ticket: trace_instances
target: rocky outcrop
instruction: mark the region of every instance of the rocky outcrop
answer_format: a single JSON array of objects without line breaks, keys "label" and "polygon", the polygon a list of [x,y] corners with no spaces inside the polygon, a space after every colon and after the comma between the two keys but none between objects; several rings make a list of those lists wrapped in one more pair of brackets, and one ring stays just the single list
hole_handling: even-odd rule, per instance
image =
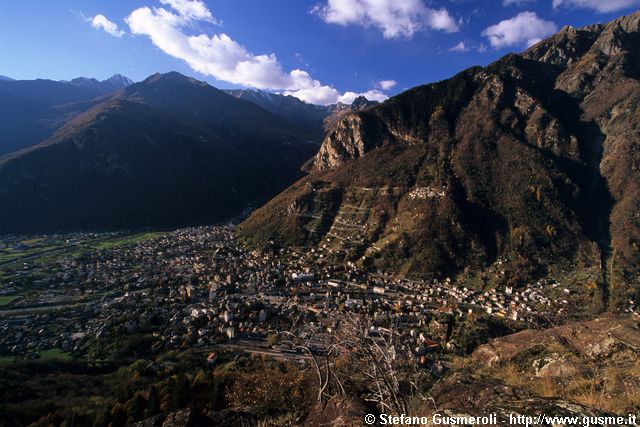
[{"label": "rocky outcrop", "polygon": [[362,425],[363,417],[369,412],[365,406],[361,402],[345,397],[335,397],[324,403],[316,405],[307,416],[303,424],[304,427],[341,427],[358,426]]},{"label": "rocky outcrop", "polygon": [[324,128],[326,132],[330,131],[342,118],[352,113],[361,112],[367,110],[371,107],[378,105],[378,101],[369,101],[365,96],[358,96],[351,104],[347,104],[339,102],[336,104],[329,105],[324,107],[326,109],[327,115],[324,120]]},{"label": "rocky outcrop", "polygon": [[636,411],[640,390],[638,371],[640,356],[640,317],[601,317],[592,321],[574,323],[545,330],[528,330],[496,339],[476,349],[468,361],[456,364],[444,378],[435,385],[430,394],[433,400],[424,411],[430,414],[481,416],[496,414],[500,425],[508,424],[509,416],[555,416],[588,417],[625,416]]},{"label": "rocky outcrop", "polygon": [[479,383],[478,387],[486,388],[487,384],[501,384],[506,388],[517,390],[528,396],[540,396],[618,414],[637,412],[640,394],[640,316],[629,316],[610,316],[584,322],[572,323],[544,330],[528,330],[493,340],[475,350],[465,368],[476,375],[473,381]]},{"label": "rocky outcrop", "polygon": [[345,116],[335,124],[325,139],[319,151],[308,168],[311,171],[321,171],[337,168],[349,160],[358,159],[375,147],[390,143],[393,139],[382,123],[374,117],[364,114],[360,115],[351,113]]},{"label": "rocky outcrop", "polygon": [[[438,414],[442,417],[450,416],[463,417],[485,417],[489,414],[495,414],[497,422],[490,424],[485,424],[494,426],[509,425],[510,418],[519,416],[532,417],[536,421],[539,416],[560,417],[578,417],[581,421],[585,417],[604,417],[617,415],[612,413],[562,399],[554,398],[550,399],[536,396],[525,390],[511,386],[499,380],[483,378],[474,375],[467,371],[461,371],[453,374],[436,386],[432,392],[433,404],[436,409],[429,411],[428,415]],[[606,424],[597,422],[591,425],[603,426]]]},{"label": "rocky outcrop", "polygon": [[624,318],[599,318],[592,321],[569,324],[544,330],[527,330],[495,340],[478,348],[471,357],[477,365],[486,368],[494,368],[506,363],[516,363],[521,370],[540,376],[570,376],[591,366],[596,367],[614,363],[634,365],[640,362],[640,318],[622,317]]}]

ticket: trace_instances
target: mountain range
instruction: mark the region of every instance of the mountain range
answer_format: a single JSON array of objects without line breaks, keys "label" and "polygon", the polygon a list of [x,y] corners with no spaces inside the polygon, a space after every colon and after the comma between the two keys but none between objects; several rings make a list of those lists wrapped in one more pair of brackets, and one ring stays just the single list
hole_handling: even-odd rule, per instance
[{"label": "mountain range", "polygon": [[307,103],[295,97],[272,93],[259,90],[235,89],[224,90],[225,92],[237,98],[247,100],[287,119],[295,126],[305,131],[313,133],[321,140],[326,132],[337,122],[342,115],[351,112],[359,111],[378,104],[378,101],[370,101],[364,96],[357,97],[351,104],[339,103],[322,106]]},{"label": "mountain range", "polygon": [[226,218],[251,204],[263,202],[302,176],[301,166],[315,154],[323,137],[325,124],[333,115],[373,105],[363,98],[351,105],[315,106],[289,96],[246,90],[221,91],[206,84],[174,72],[154,75],[138,84],[119,74],[103,81],[82,77],[67,81],[36,80],[32,81],[0,80],[0,200],[7,208],[0,215],[0,232],[25,232],[79,229],[173,226],[206,220]]},{"label": "mountain range", "polygon": [[290,245],[331,247],[337,255],[370,268],[413,276],[441,278],[464,274],[470,284],[473,280],[520,287],[542,275],[567,276],[601,308],[640,298],[640,214],[640,55],[640,12],[607,23],[580,28],[567,27],[519,55],[511,54],[486,67],[473,67],[445,81],[417,87],[363,111],[344,114],[329,130],[317,155],[307,165],[308,175],[253,213],[239,228],[239,236],[251,247],[265,249]]},{"label": "mountain range", "polygon": [[49,137],[61,126],[75,116],[94,105],[91,101],[95,98],[120,89],[132,84],[132,80],[120,75],[115,75],[108,79],[103,81],[80,77],[69,82],[39,79],[35,80],[15,80],[8,78],[0,78],[0,156],[37,144]]},{"label": "mountain range", "polygon": [[292,96],[287,96],[258,90],[236,89],[229,89],[224,91],[235,98],[246,100],[253,103],[275,114],[282,116],[291,122],[292,126],[313,134],[315,139],[321,141],[324,135],[324,121],[331,112],[330,107],[310,104]]},{"label": "mountain range", "polygon": [[79,77],[74,79],[69,82],[64,82],[76,87],[93,88],[105,93],[115,91],[128,86],[134,83],[132,80],[125,76],[118,74],[116,74],[106,80],[100,81],[94,78]]},{"label": "mountain range", "polygon": [[37,144],[27,146],[0,157],[0,232],[28,232],[73,229],[97,229],[171,226],[222,219],[239,212],[250,203],[261,203],[303,175],[299,168],[319,149],[312,136],[294,128],[289,121],[250,102],[235,98],[203,82],[175,73],[155,74],[143,81],[104,95],[104,91],[127,81],[118,77],[104,83],[84,78],[67,83],[45,81],[25,82],[9,82],[0,89],[11,95],[2,112],[8,113],[10,103],[21,105],[23,122],[16,125],[24,129],[26,117],[33,105],[43,105],[40,114],[27,116],[29,120],[38,120],[50,113],[67,118],[46,129],[54,134]]}]

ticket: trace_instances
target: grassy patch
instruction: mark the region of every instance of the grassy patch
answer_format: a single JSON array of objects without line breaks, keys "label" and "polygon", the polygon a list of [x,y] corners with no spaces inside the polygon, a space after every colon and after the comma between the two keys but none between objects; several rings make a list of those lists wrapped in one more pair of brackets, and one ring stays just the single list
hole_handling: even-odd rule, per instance
[{"label": "grassy patch", "polygon": [[24,245],[32,246],[42,241],[44,239],[40,238],[35,238],[33,239],[24,240],[20,243],[26,244]]},{"label": "grassy patch", "polygon": [[69,248],[71,249],[62,252],[46,253],[41,256],[34,258],[34,263],[42,264],[43,265],[51,263],[63,258],[72,257],[77,257],[85,254],[91,251],[90,249],[82,248]]},{"label": "grassy patch", "polygon": [[19,297],[17,296],[13,295],[15,296],[0,296],[0,306],[5,306],[9,304],[13,301]]},{"label": "grassy patch", "polygon": [[113,238],[108,239],[97,243],[92,246],[98,249],[109,249],[127,245],[136,244],[144,241],[151,240],[158,238],[166,234],[162,232],[146,232],[148,233],[143,233]]},{"label": "grassy patch", "polygon": [[6,365],[11,364],[16,362],[16,358],[13,356],[0,356],[0,365]]},{"label": "grassy patch", "polygon": [[55,348],[47,350],[40,352],[40,360],[65,361],[70,361],[73,357],[68,353],[64,352],[59,349]]},{"label": "grassy patch", "polygon": [[62,247],[59,245],[50,245],[48,246],[37,247],[33,247],[20,251],[16,251],[12,249],[8,249],[0,252],[0,262],[6,262],[17,261],[24,258],[36,255],[40,253],[56,249]]}]

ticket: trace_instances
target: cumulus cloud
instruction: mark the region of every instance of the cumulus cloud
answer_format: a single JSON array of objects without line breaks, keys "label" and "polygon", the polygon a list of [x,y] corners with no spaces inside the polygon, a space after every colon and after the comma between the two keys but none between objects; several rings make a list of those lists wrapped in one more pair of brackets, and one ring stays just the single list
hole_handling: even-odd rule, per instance
[{"label": "cumulus cloud", "polygon": [[598,12],[603,13],[613,12],[627,8],[635,7],[640,5],[640,0],[553,0],[553,8],[556,9],[565,7],[568,8],[579,8],[592,9]]},{"label": "cumulus cloud", "polygon": [[383,80],[379,82],[378,81],[377,87],[381,89],[386,91],[391,89],[397,85],[397,82],[394,80]]},{"label": "cumulus cloud", "polygon": [[544,20],[538,17],[536,13],[532,12],[523,12],[510,19],[502,21],[495,25],[486,28],[481,34],[488,38],[492,47],[498,49],[506,47],[524,45],[528,47],[538,42],[543,38],[552,34],[558,30],[557,25],[553,22]]},{"label": "cumulus cloud", "polygon": [[465,44],[466,43],[462,41],[457,44],[449,49],[449,51],[454,52],[467,52],[470,50],[468,46]]},{"label": "cumulus cloud", "polygon": [[417,32],[427,29],[449,32],[455,32],[459,30],[458,24],[445,8],[433,9],[428,7],[420,0],[327,0],[326,3],[316,5],[311,11],[327,23],[346,26],[351,24],[367,27],[375,27],[381,30],[385,38],[411,38]]},{"label": "cumulus cloud", "polygon": [[160,7],[156,8],[141,7],[133,11],[125,20],[134,35],[148,36],[154,45],[169,55],[184,61],[195,71],[230,83],[259,89],[279,91],[314,104],[331,104],[339,101],[342,95],[333,87],[325,85],[311,77],[306,71],[298,69],[286,72],[274,54],[266,54],[256,55],[224,33],[209,36],[205,34],[189,35],[184,30],[199,21],[215,22],[212,14],[200,0],[160,0],[162,4],[167,5],[170,9]]},{"label": "cumulus cloud", "polygon": [[124,31],[120,30],[116,24],[108,19],[102,14],[97,14],[99,15],[94,16],[90,21],[93,28],[97,29],[101,29],[112,36],[117,37],[122,37],[125,33]]}]

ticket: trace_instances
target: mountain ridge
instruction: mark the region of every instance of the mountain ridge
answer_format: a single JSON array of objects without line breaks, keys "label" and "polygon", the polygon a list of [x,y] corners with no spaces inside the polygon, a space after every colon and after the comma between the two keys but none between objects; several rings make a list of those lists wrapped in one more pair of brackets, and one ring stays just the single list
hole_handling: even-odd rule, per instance
[{"label": "mountain ridge", "polygon": [[75,78],[68,82],[64,82],[74,86],[97,88],[109,92],[122,89],[135,83],[127,77],[120,74],[115,74],[107,79],[100,81],[94,78],[79,77]]},{"label": "mountain ridge", "polygon": [[640,203],[638,175],[637,116],[640,87],[637,59],[640,11],[607,24],[575,29],[567,27],[519,55],[510,54],[486,67],[472,67],[447,80],[411,89],[365,111],[346,114],[330,129],[317,155],[306,166],[311,173],[258,211],[240,226],[239,235],[250,247],[267,248],[270,244],[311,246],[327,245],[350,260],[407,275],[444,277],[476,270],[483,278],[494,263],[506,261],[503,277],[494,278],[497,285],[514,284],[518,286],[552,271],[564,275],[578,267],[588,271],[589,283],[580,284],[600,308],[640,296],[638,280],[640,222],[631,207]]},{"label": "mountain ridge", "polygon": [[313,134],[318,140],[322,140],[326,131],[344,114],[364,109],[377,104],[377,101],[369,101],[365,96],[359,96],[350,104],[341,103],[326,105],[317,105],[308,103],[290,95],[277,94],[258,90],[236,89],[228,89],[224,91],[237,98],[246,100],[262,107],[289,120],[294,126]]},{"label": "mountain ridge", "polygon": [[25,232],[78,229],[111,229],[136,227],[167,227],[207,221],[217,221],[238,213],[250,203],[260,203],[301,176],[300,167],[317,149],[317,145],[308,143],[306,135],[291,131],[286,120],[250,103],[236,99],[202,82],[174,73],[154,75],[142,82],[124,88],[103,99],[98,100],[60,127],[53,136],[39,144],[5,156],[0,162],[0,203],[7,208],[0,212],[0,232]]},{"label": "mountain ridge", "polygon": [[109,79],[100,82],[95,79],[78,78],[70,82],[43,79],[31,80],[0,80],[0,157],[7,154],[35,145],[52,136],[57,129],[78,114],[95,104],[94,100],[124,87],[131,82],[127,77],[115,75]]}]

